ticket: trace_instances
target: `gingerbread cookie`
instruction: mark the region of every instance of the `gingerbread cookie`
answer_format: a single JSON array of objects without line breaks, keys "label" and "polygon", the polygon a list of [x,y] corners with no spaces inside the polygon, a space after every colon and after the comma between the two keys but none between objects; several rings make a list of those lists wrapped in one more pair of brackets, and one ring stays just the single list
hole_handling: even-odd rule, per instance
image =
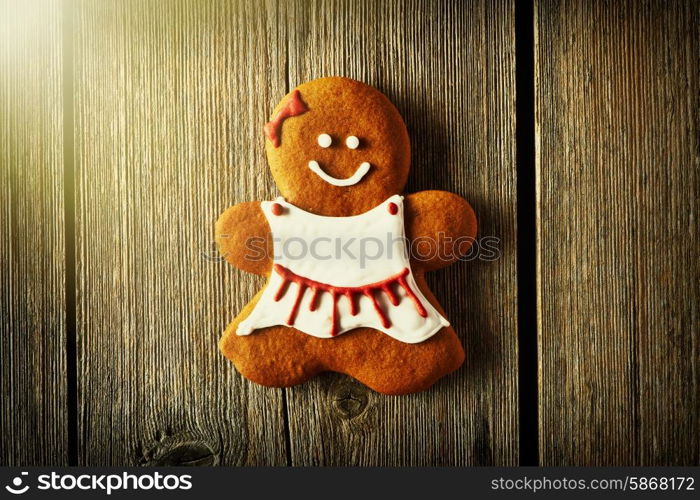
[{"label": "gingerbread cookie", "polygon": [[284,387],[300,383],[325,370],[348,374],[376,391],[388,394],[403,394],[423,390],[462,364],[465,353],[443,310],[426,285],[424,273],[452,263],[467,252],[476,233],[476,218],[470,205],[460,197],[443,191],[427,191],[401,196],[409,172],[410,145],[406,127],[396,108],[376,89],[348,78],[330,77],[302,84],[282,99],[264,129],[270,169],[282,196],[274,201],[241,203],[226,210],[215,224],[218,247],[228,262],[243,270],[269,277],[266,285],[227,327],[219,347],[245,377],[264,386]]}]

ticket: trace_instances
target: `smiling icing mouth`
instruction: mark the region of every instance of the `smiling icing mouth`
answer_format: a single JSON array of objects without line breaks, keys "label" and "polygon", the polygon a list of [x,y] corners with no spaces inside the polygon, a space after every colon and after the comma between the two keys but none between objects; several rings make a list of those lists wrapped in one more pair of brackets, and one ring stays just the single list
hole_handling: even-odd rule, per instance
[{"label": "smiling icing mouth", "polygon": [[325,181],[332,185],[342,187],[354,185],[362,179],[370,169],[370,164],[367,162],[362,162],[358,168],[352,176],[345,179],[339,179],[329,175],[321,168],[317,161],[312,160],[308,162],[308,167],[315,173]]}]

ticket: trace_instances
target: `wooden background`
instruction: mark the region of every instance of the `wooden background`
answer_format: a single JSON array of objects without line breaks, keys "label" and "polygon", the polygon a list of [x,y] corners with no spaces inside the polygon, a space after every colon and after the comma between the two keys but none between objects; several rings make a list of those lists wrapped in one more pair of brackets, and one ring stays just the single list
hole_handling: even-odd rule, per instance
[{"label": "wooden background", "polygon": [[[700,463],[699,327],[700,281],[698,218],[700,194],[700,4],[693,1],[650,2],[536,1],[531,9],[510,1],[108,1],[0,0],[0,184],[2,435],[1,464],[151,465],[156,464],[296,465],[595,465],[684,465]],[[216,258],[212,226],[219,213],[234,203],[277,196],[264,156],[261,126],[278,100],[296,84],[326,75],[348,75],[378,87],[393,100],[407,121],[415,153],[408,190],[445,189],[466,197],[477,209],[481,235],[500,238],[500,259],[462,263],[431,275],[430,282],[467,349],[466,365],[425,393],[401,397],[380,396],[345,376],[329,374],[288,390],[261,388],[241,378],[215,347],[222,329],[263,283]],[[516,116],[532,134],[516,134]]]}]

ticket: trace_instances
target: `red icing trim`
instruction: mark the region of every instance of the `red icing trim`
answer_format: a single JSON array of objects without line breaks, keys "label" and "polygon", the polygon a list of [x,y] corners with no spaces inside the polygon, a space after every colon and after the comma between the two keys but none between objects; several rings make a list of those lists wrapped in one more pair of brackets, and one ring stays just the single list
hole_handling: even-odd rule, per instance
[{"label": "red icing trim", "polygon": [[297,315],[300,303],[306,288],[306,285],[300,283],[297,293],[294,304],[287,321],[287,324],[291,326],[293,325]]},{"label": "red icing trim", "polygon": [[398,207],[395,203],[391,202],[388,205],[388,212],[392,215],[396,215],[398,211]]},{"label": "red icing trim", "polygon": [[273,144],[275,148],[280,146],[281,127],[285,119],[305,113],[309,109],[301,99],[299,90],[295,90],[291,94],[283,108],[279,111],[271,121],[265,124],[264,131],[266,136]]},{"label": "red icing trim", "polygon": [[276,302],[280,300],[285,294],[289,284],[289,281],[285,279],[280,285],[274,297],[274,301]]},{"label": "red icing trim", "polygon": [[309,310],[311,311],[315,311],[317,306],[317,300],[319,289],[314,287],[313,289],[312,287],[313,293],[309,306]]},{"label": "red icing trim", "polygon": [[350,312],[354,317],[358,312],[358,305],[354,296],[361,293],[371,299],[376,313],[380,319],[384,328],[391,328],[391,322],[379,304],[374,292],[383,291],[394,306],[399,305],[399,299],[391,288],[394,284],[401,286],[414,304],[418,313],[422,317],[427,317],[427,311],[407,282],[406,277],[409,273],[409,268],[405,269],[399,273],[381,281],[358,287],[339,287],[315,281],[299,275],[279,264],[274,264],[273,269],[281,276],[282,281],[274,297],[274,301],[279,301],[285,294],[291,281],[300,286],[287,322],[290,326],[294,324],[295,319],[298,313],[299,305],[307,288],[311,288],[313,292],[309,306],[309,311],[316,311],[319,292],[326,292],[331,294],[333,303],[332,314],[331,336],[337,336],[339,329],[339,314],[337,308],[338,296],[343,295],[348,298],[350,305]]},{"label": "red icing trim", "polygon": [[411,289],[406,281],[404,275],[398,278],[399,284],[404,288],[405,292],[414,303],[418,312],[421,317],[427,317],[427,312],[418,298],[415,294]]},{"label": "red icing trim", "polygon": [[382,325],[386,328],[390,328],[392,324],[381,308],[374,295],[371,290],[365,290],[364,293],[367,297],[371,299],[375,310],[382,322]]},{"label": "red icing trim", "polygon": [[358,313],[358,307],[356,302],[354,296],[353,292],[346,292],[345,294],[347,297],[349,301],[350,305],[350,312],[352,316],[356,316]]},{"label": "red icing trim", "polygon": [[282,215],[282,214],[284,210],[282,206],[278,203],[273,203],[271,207],[271,211],[273,215],[278,216]]},{"label": "red icing trim", "polygon": [[391,303],[395,306],[399,304],[399,300],[397,296],[395,295],[393,291],[388,285],[384,285],[383,287],[382,285],[382,290],[388,297]]},{"label": "red icing trim", "polygon": [[337,336],[339,329],[339,321],[337,307],[337,298],[338,294],[334,291],[331,291],[333,304],[332,313],[332,319],[331,336]]}]

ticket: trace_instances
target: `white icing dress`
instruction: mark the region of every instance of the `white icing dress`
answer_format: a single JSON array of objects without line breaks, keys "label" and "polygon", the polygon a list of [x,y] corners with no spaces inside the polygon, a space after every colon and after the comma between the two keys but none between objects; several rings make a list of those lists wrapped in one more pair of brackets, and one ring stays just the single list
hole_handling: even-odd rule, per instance
[{"label": "white icing dress", "polygon": [[395,194],[376,207],[359,215],[347,217],[330,217],[311,214],[279,198],[272,202],[262,202],[261,206],[272,232],[274,252],[273,267],[269,281],[254,309],[238,326],[237,335],[248,335],[261,328],[277,325],[288,325],[315,337],[330,338],[359,327],[370,327],[381,331],[402,342],[417,343],[425,340],[450,323],[425,299],[416,284],[410,267],[405,236],[403,197]]}]

